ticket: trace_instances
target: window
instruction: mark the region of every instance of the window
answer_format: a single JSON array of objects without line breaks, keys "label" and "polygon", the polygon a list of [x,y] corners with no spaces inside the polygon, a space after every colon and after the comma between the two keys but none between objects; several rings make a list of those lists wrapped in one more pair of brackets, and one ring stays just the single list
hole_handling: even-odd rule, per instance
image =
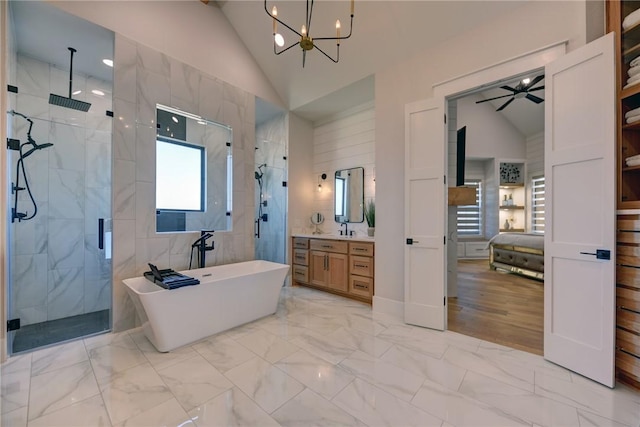
[{"label": "window", "polygon": [[476,204],[472,205],[468,205],[458,206],[457,213],[457,232],[459,236],[477,236],[482,235],[482,180],[466,180],[464,184],[466,186],[475,187],[476,191]]},{"label": "window", "polygon": [[205,211],[205,161],[206,157],[204,147],[183,142],[164,137],[158,137],[156,145],[156,209],[164,211],[168,210],[175,211]]},{"label": "window", "polygon": [[544,234],[545,220],[545,176],[534,176],[532,179],[532,232],[535,233]]}]

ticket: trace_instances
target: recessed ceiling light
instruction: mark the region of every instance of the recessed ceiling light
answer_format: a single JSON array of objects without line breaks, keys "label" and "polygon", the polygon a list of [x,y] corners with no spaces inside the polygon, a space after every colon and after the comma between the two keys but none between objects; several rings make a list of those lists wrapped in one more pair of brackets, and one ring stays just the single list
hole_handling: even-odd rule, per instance
[{"label": "recessed ceiling light", "polygon": [[172,116],[172,120],[176,123],[180,122],[179,121],[178,118],[177,118],[174,116]]},{"label": "recessed ceiling light", "polygon": [[94,94],[99,96],[103,96],[106,94],[102,91],[97,89],[95,89],[91,91]]},{"label": "recessed ceiling light", "polygon": [[102,62],[106,65],[110,67],[113,67],[113,60],[109,59],[103,59]]},{"label": "recessed ceiling light", "polygon": [[73,95],[77,95],[81,93],[83,91],[79,90],[77,90],[72,93]]}]

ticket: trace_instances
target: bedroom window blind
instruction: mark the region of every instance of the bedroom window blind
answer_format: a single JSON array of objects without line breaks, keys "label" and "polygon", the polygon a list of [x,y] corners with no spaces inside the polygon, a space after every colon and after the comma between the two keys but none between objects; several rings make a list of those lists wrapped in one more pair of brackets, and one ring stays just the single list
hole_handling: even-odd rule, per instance
[{"label": "bedroom window blind", "polygon": [[545,176],[534,176],[532,179],[532,232],[535,233],[544,234],[545,222]]},{"label": "bedroom window blind", "polygon": [[476,191],[476,203],[473,205],[466,205],[458,206],[457,213],[457,232],[459,236],[463,235],[467,236],[472,235],[482,235],[482,180],[465,180],[464,185],[467,186],[475,187]]}]

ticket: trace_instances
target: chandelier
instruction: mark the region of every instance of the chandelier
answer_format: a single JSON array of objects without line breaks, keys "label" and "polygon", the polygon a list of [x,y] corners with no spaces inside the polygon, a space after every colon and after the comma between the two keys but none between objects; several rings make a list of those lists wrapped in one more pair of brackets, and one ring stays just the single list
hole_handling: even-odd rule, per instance
[{"label": "chandelier", "polygon": [[[311,38],[311,23],[313,12],[314,0],[306,0],[306,19],[299,32],[281,20],[277,17],[278,13],[276,6],[272,7],[271,11],[268,10],[267,4],[267,0],[264,3],[265,12],[273,19],[273,30],[274,54],[279,55],[287,51],[298,44],[301,47],[303,56],[302,59],[302,65],[304,69],[306,58],[306,53],[315,47],[318,51],[335,63],[339,62],[339,56],[340,40],[351,38],[354,14],[354,0],[350,0],[350,23],[349,34],[345,36],[341,36],[341,24],[339,18],[335,24],[336,33],[336,37],[321,37]],[[299,39],[284,49],[285,40],[283,36],[277,32],[278,23],[297,35]],[[336,54],[335,58],[328,54],[314,43],[321,40],[324,41],[336,40]]]}]

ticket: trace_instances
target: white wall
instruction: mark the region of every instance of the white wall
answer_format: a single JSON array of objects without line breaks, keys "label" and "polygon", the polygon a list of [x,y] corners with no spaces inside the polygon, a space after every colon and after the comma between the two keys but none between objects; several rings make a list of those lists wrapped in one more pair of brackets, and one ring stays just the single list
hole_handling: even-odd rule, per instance
[{"label": "white wall", "polygon": [[581,1],[556,1],[552,2],[530,2],[513,12],[498,16],[491,22],[462,34],[458,37],[429,50],[417,53],[415,57],[376,73],[375,91],[376,95],[376,159],[385,159],[376,164],[377,219],[376,230],[376,258],[384,261],[376,263],[376,295],[374,299],[374,310],[379,311],[392,306],[397,307],[404,299],[404,190],[404,110],[405,104],[432,96],[434,84],[472,72],[562,40],[568,40],[568,49],[572,50],[586,43],[586,18],[585,3]]},{"label": "white wall", "polygon": [[[334,207],[334,178],[336,170],[358,167],[364,167],[364,193],[365,201],[375,200],[375,125],[373,104],[371,103],[346,111],[340,116],[316,125],[313,132],[313,178],[316,190],[318,179],[325,172],[327,176],[326,180],[322,182],[323,192],[313,191],[314,200],[313,207],[313,212],[318,211],[324,215],[326,221],[319,227],[324,233],[337,234],[341,224],[335,222]],[[365,222],[349,224],[349,229],[355,231],[356,235],[367,236],[367,223]]]},{"label": "white wall", "polygon": [[517,129],[500,114],[496,112],[494,107],[489,103],[476,104],[475,102],[482,99],[479,95],[471,95],[457,100],[457,128],[467,127],[466,134],[466,158],[525,158],[525,138]]},{"label": "white wall", "polygon": [[289,208],[288,212],[289,222],[288,235],[308,232],[311,214],[313,210],[314,192],[318,182],[313,182],[313,175],[308,171],[313,163],[313,127],[311,123],[290,112],[288,117],[289,141],[296,141],[296,144],[289,144],[288,173],[289,201]]},{"label": "white wall", "polygon": [[532,189],[530,185],[532,177],[542,175],[544,175],[544,134],[542,133],[527,138],[526,143],[526,169],[527,173],[526,182],[526,204],[527,232],[531,232],[532,222]]}]

